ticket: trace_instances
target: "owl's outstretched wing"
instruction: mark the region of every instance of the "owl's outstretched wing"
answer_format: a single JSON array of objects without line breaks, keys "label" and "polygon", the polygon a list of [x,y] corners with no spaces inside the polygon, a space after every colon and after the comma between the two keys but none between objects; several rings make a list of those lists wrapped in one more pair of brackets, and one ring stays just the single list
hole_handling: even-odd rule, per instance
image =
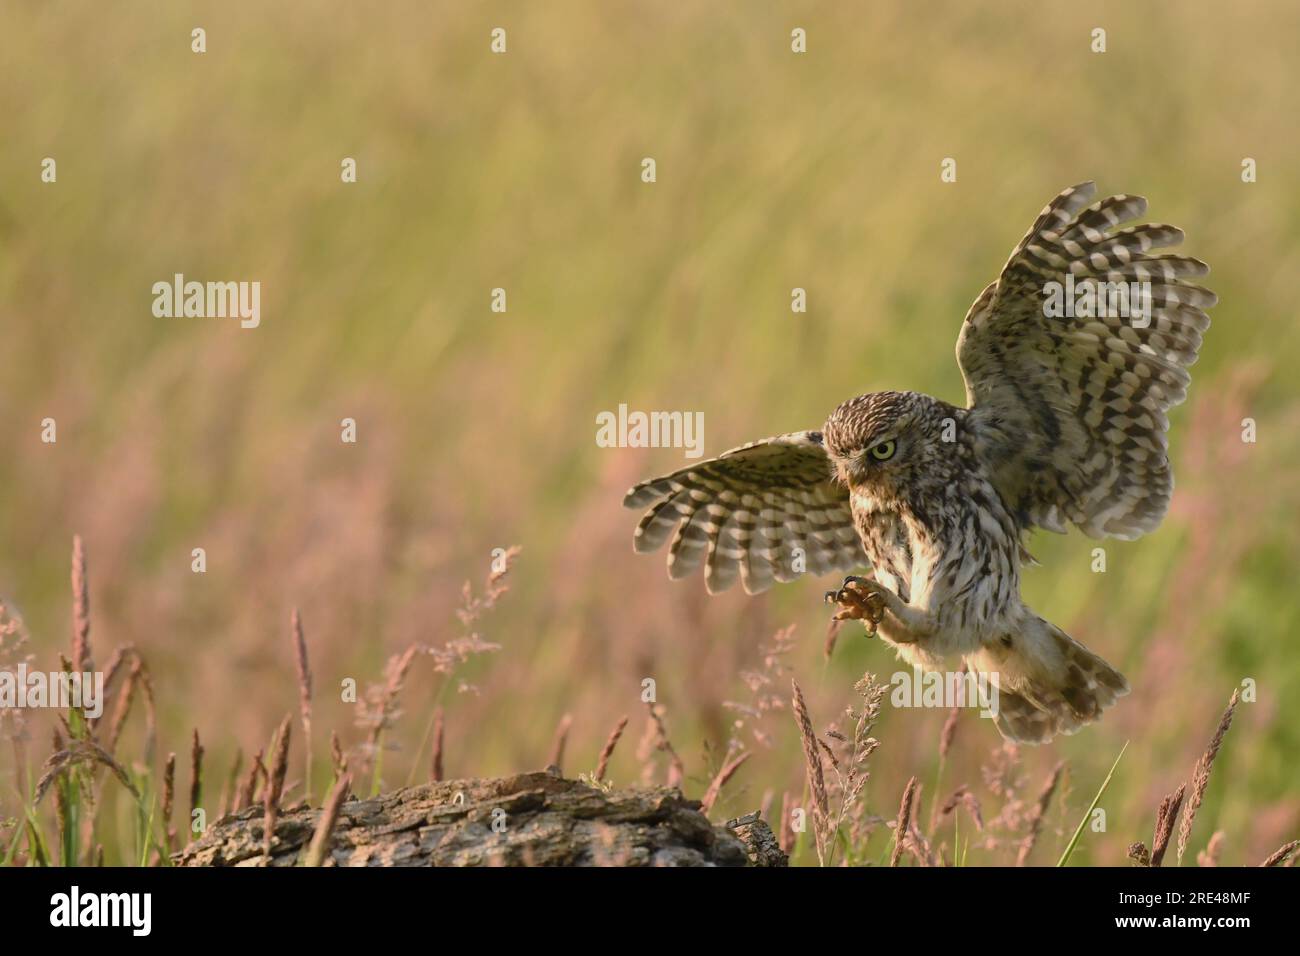
[{"label": "owl's outstretched wing", "polygon": [[[1068,521],[1093,537],[1135,538],[1157,526],[1167,509],[1174,484],[1167,451],[1168,409],[1182,402],[1209,318],[1204,310],[1218,301],[1212,293],[1189,280],[1209,272],[1205,263],[1185,256],[1148,254],[1150,249],[1180,244],[1184,233],[1170,225],[1146,224],[1119,229],[1119,224],[1145,215],[1146,199],[1118,194],[1089,205],[1096,184],[1087,182],[1063,191],[1048,205],[1012,253],[998,280],[985,289],[966,316],[957,345],[977,448],[1003,498],[1024,524],[1064,532]],[[1125,317],[1048,317],[1048,296],[1067,286],[1070,275],[1077,290],[1083,281],[1150,284],[1149,326]]]},{"label": "owl's outstretched wing", "polygon": [[706,587],[711,594],[728,589],[739,575],[748,594],[764,591],[775,581],[791,581],[803,570],[818,574],[864,567],[868,562],[854,526],[847,489],[832,480],[832,467],[819,431],[805,431],[770,438],[733,449],[714,459],[636,485],[625,495],[624,506],[649,509],[637,526],[633,545],[639,553],[658,549],[675,529],[668,555],[668,576],[675,579],[689,575],[704,559]]}]

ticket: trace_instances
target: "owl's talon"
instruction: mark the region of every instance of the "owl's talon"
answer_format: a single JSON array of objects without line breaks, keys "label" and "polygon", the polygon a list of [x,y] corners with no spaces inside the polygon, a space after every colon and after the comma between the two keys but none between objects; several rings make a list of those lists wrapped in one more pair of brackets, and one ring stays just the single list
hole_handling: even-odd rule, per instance
[{"label": "owl's talon", "polygon": [[825,602],[839,605],[840,609],[833,616],[832,621],[861,620],[866,624],[868,636],[875,636],[878,626],[884,615],[885,601],[878,591],[880,586],[874,582],[861,577],[851,576],[845,578],[841,589],[825,592]]},{"label": "owl's talon", "polygon": [[859,576],[847,576],[844,580],[840,589],[826,591],[824,595],[824,603],[842,603],[846,600],[845,593],[849,591],[860,593],[866,588],[875,583]]}]

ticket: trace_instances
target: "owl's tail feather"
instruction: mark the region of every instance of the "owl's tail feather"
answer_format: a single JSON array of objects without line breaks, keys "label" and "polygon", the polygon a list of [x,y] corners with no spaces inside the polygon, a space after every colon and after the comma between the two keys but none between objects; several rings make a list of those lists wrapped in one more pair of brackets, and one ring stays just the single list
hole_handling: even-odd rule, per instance
[{"label": "owl's tail feather", "polygon": [[1122,673],[1050,623],[1030,613],[1024,626],[1016,633],[1007,634],[966,658],[973,670],[988,675],[997,689],[995,725],[1006,739],[1026,743],[1045,743],[1058,734],[1070,734],[1100,718],[1102,711],[1130,690]]}]

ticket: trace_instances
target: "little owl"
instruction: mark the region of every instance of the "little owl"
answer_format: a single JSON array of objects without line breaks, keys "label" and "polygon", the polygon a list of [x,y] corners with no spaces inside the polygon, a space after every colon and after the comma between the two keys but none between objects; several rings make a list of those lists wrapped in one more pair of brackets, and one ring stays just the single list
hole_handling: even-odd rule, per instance
[{"label": "little owl", "polygon": [[[832,411],[822,429],[772,437],[631,488],[624,505],[647,510],[634,533],[637,552],[652,551],[669,539],[668,572],[676,580],[703,563],[709,592],[725,591],[738,577],[749,594],[800,574],[869,568],[867,577],[851,576],[826,598],[840,606],[836,619],[864,619],[914,667],[936,671],[958,656],[998,688],[996,725],[1009,740],[1042,742],[1091,722],[1129,688],[1120,672],[1022,603],[1020,566],[1033,561],[1023,544],[1033,527],[1064,533],[1070,523],[1092,537],[1136,538],[1160,524],[1174,487],[1167,447],[1168,410],[1183,401],[1215,296],[1195,283],[1209,268],[1196,258],[1149,253],[1181,242],[1182,231],[1162,224],[1117,227],[1146,213],[1145,199],[1121,194],[1092,203],[1095,185],[1089,182],[1064,190],[1046,207],[965,317],[956,346],[966,389],[966,408],[913,392],[876,392],[850,399]],[[1061,288],[1081,299],[1061,307]]]}]

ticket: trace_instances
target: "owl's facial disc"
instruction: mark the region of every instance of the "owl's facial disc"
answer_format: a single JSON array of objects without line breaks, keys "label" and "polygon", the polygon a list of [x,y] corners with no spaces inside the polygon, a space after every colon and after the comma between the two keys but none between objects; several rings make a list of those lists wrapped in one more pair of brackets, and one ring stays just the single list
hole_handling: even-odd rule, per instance
[{"label": "owl's facial disc", "polygon": [[834,462],[838,480],[849,487],[864,487],[884,493],[900,482],[914,450],[913,432],[918,421],[916,406],[918,398],[910,393],[878,392],[862,395],[843,403],[832,412],[824,428],[827,449]]},{"label": "owl's facial disc", "polygon": [[877,486],[887,482],[904,455],[906,443],[903,437],[892,431],[874,435],[860,446],[847,451],[835,459],[838,478],[848,487]]}]

